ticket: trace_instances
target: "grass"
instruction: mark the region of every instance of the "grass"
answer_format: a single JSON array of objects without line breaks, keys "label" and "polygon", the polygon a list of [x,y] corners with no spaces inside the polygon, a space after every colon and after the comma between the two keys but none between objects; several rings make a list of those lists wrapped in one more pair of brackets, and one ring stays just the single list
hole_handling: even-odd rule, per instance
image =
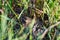
[{"label": "grass", "polygon": [[[1,13],[0,18],[0,40],[8,40],[6,39],[11,40],[26,40],[26,39],[30,32],[30,40],[33,40],[32,31],[33,26],[35,21],[35,20],[34,18],[28,26],[29,29],[27,31],[29,30],[29,32],[25,33],[26,31],[24,33],[23,29],[24,31],[24,28],[21,22],[19,21],[19,25],[21,26],[18,26],[22,28],[19,29],[19,31],[16,36],[17,37],[13,38],[15,34],[13,28],[15,24],[17,24],[16,20],[21,20],[20,19],[18,19],[22,17],[22,13],[23,15],[25,11],[27,11],[29,5],[27,5],[31,2],[28,0],[23,0],[20,2],[15,4],[22,6],[24,6],[24,7],[20,14],[18,14],[14,11],[12,7],[13,7],[12,4],[12,0],[6,1],[8,0],[4,0],[4,4],[3,2],[1,2],[3,0],[0,0],[0,5],[0,9],[3,11],[0,11],[0,15]],[[59,0],[51,1],[53,0],[46,0],[44,1],[44,5],[43,9],[44,13],[46,13],[47,14],[49,18],[50,26],[53,24],[54,24],[59,21],[60,21],[60,7]],[[11,11],[13,15],[14,14],[15,15],[12,19],[8,17],[8,15]],[[57,31],[58,34],[56,38],[58,39],[56,40],[60,40],[60,32],[58,33]],[[52,33],[50,31],[52,30],[50,30],[48,34],[50,39],[52,40],[50,37],[52,36],[50,34]],[[59,30],[60,26],[59,24],[57,27],[58,29],[56,30]],[[39,38],[38,36],[39,40],[41,39],[40,35]],[[17,0],[17,2],[18,2],[18,1]],[[38,2],[38,4],[39,4],[39,3]],[[42,18],[43,18],[43,17],[42,16]],[[15,18],[16,18],[16,19],[15,20]],[[8,22],[7,23],[7,21],[8,21]],[[20,36],[19,37],[19,35],[20,35]],[[22,36],[21,37],[21,35],[22,35]]]}]

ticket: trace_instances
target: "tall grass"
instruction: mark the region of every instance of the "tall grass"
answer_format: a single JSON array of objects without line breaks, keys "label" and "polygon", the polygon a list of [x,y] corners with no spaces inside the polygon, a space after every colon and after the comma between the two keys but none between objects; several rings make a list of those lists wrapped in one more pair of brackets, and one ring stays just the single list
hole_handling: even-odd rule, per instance
[{"label": "tall grass", "polygon": [[[33,40],[33,36],[32,36],[32,29],[34,24],[34,25],[35,19],[32,20],[32,22],[29,25],[28,27],[29,27],[29,32],[28,33],[23,33],[24,27],[19,23],[20,26],[21,28],[17,35],[16,38],[13,38],[14,35],[13,28],[14,25],[17,24],[15,23],[17,21],[14,18],[11,19],[8,17],[9,12],[12,12],[12,14],[14,14],[17,19],[19,19],[22,15],[24,13],[24,11],[26,11],[28,9],[28,4],[30,2],[29,0],[23,0],[21,1],[22,2],[21,5],[19,4],[20,6],[23,5],[24,7],[23,10],[21,12],[18,16],[17,13],[15,13],[15,11],[12,9],[12,0],[7,1],[7,0],[3,0],[3,2],[1,2],[2,0],[0,0],[0,8],[2,10],[2,12],[0,11],[0,13],[1,15],[0,15],[0,40],[4,40],[4,39],[7,40],[8,39],[8,40],[26,40],[27,36],[29,35],[30,32],[30,40]],[[47,1],[44,1],[44,7],[43,7],[44,13],[48,14],[49,17],[49,21],[51,26],[51,25],[57,22],[60,21],[60,4],[59,4],[59,0],[52,1],[52,0],[47,0]],[[57,40],[60,40],[60,36],[57,37]],[[18,35],[21,35],[23,33],[23,35],[18,37]],[[60,28],[60,25],[57,27]],[[7,22],[8,20],[9,22]],[[41,36],[40,36],[39,39]],[[19,21],[20,22],[20,21]],[[49,34],[50,35],[50,34]],[[50,36],[49,36],[50,37]],[[7,38],[6,37],[7,37]],[[5,38],[6,38],[6,39]]]},{"label": "tall grass", "polygon": [[[55,0],[54,2],[53,0],[48,0],[44,2],[44,8],[43,9],[44,9],[44,13],[47,13],[49,17],[49,22],[50,22],[50,25],[54,24],[55,23],[57,22],[60,21],[60,7],[59,6],[60,6],[60,4],[59,4],[59,0]],[[50,32],[48,34],[50,38],[50,40],[53,40],[51,39],[51,35],[50,34],[51,34],[51,29]],[[59,40],[60,35],[59,37],[57,37],[57,40]],[[60,27],[60,26],[57,26],[57,27]],[[58,32],[59,33],[59,32]],[[59,35],[59,34],[58,35]]]}]

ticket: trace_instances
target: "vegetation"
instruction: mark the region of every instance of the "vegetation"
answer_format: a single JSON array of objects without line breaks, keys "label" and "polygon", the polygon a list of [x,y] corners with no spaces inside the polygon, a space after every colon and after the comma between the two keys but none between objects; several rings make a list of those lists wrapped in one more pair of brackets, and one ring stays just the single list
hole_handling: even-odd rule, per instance
[{"label": "vegetation", "polygon": [[0,40],[60,40],[60,1],[58,0],[0,0]]}]

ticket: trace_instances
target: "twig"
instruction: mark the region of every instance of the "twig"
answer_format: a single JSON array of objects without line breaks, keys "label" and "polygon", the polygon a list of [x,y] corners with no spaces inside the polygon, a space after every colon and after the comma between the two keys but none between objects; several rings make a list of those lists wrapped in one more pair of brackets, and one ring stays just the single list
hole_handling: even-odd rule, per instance
[{"label": "twig", "polygon": [[58,22],[55,24],[48,27],[50,28],[47,28],[41,36],[41,39],[43,39],[49,30],[50,30],[59,24],[60,24],[60,22]]}]

